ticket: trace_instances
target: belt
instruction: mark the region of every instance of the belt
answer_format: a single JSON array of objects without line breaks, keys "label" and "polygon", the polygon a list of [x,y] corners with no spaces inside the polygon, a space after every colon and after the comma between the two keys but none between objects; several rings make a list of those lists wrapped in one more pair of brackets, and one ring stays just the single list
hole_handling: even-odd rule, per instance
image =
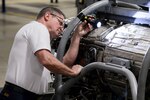
[{"label": "belt", "polygon": [[23,88],[8,82],[6,82],[4,87],[4,91],[6,88],[6,90],[10,90],[24,95],[33,96],[38,96],[38,94],[36,94],[27,90]]}]

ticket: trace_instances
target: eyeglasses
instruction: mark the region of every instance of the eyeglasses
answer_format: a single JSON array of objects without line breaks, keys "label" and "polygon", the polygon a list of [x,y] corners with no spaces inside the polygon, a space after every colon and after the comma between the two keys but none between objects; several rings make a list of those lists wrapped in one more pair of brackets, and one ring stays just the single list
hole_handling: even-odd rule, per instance
[{"label": "eyeglasses", "polygon": [[64,27],[64,19],[59,16],[55,14],[51,13],[51,15],[55,16],[59,22],[60,25]]}]

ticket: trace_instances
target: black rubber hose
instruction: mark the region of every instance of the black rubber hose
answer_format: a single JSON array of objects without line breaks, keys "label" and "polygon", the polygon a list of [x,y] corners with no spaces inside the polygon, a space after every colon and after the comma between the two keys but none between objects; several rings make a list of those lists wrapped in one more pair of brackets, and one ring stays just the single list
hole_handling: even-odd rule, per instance
[{"label": "black rubber hose", "polygon": [[140,71],[138,82],[138,87],[137,96],[137,100],[145,100],[145,92],[146,84],[147,76],[150,65],[150,48],[149,48],[144,58],[142,63],[142,67]]}]

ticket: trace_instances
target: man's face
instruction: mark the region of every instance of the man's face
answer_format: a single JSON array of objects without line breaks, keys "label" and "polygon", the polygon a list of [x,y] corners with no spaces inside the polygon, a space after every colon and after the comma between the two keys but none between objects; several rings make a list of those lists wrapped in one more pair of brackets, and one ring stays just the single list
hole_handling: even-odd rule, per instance
[{"label": "man's face", "polygon": [[50,26],[50,33],[52,37],[52,38],[56,38],[60,36],[62,33],[64,29],[64,16],[63,15],[50,13],[51,17]]}]

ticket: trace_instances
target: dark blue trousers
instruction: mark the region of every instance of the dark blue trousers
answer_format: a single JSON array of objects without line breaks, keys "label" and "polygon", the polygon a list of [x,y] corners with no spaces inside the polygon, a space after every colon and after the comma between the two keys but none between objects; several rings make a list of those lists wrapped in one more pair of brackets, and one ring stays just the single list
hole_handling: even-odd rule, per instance
[{"label": "dark blue trousers", "polygon": [[47,94],[39,95],[24,89],[20,87],[10,83],[6,82],[4,86],[4,87],[0,93],[0,100],[50,100],[53,94]]}]

